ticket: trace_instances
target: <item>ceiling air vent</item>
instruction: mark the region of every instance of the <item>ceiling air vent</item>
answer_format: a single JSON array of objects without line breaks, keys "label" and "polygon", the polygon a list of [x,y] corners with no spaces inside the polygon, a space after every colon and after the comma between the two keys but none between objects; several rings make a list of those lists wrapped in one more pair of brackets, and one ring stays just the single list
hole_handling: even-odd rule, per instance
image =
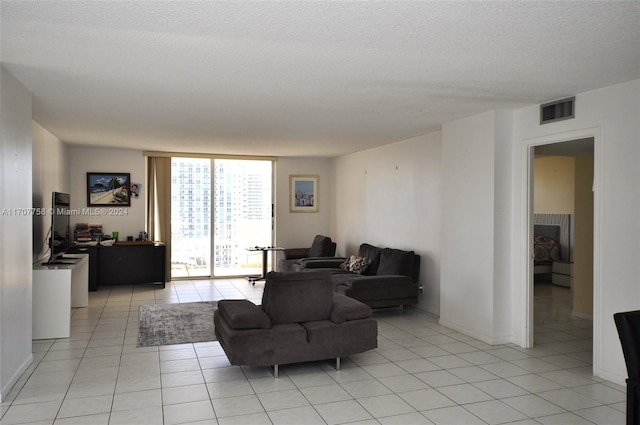
[{"label": "ceiling air vent", "polygon": [[572,97],[544,104],[540,106],[540,124],[544,124],[562,120],[574,118],[575,116],[575,97]]}]

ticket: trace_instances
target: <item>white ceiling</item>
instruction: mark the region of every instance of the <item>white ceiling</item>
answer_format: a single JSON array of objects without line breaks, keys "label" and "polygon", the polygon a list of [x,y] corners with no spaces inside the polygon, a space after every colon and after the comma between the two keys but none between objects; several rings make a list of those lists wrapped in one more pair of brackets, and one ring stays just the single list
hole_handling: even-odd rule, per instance
[{"label": "white ceiling", "polygon": [[59,1],[1,1],[1,61],[33,94],[33,118],[64,141],[75,144],[175,151],[288,156],[334,156],[403,140],[439,129],[441,123],[493,109],[518,108],[640,78],[640,1],[425,1],[419,2],[319,1],[315,2]]}]

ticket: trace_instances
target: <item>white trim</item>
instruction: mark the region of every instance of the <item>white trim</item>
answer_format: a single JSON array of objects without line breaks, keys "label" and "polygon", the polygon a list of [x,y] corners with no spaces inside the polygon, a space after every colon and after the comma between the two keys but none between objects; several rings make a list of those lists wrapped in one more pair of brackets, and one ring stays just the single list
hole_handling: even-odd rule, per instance
[{"label": "white trim", "polygon": [[604,377],[601,365],[603,356],[602,349],[602,328],[599,323],[602,317],[602,273],[601,261],[602,257],[601,250],[601,230],[603,225],[602,210],[602,160],[603,156],[602,151],[602,142],[601,127],[593,128],[594,134],[594,173],[593,188],[594,208],[593,263],[593,317],[595,318],[593,326],[593,371],[594,375]]},{"label": "white trim", "polygon": [[525,153],[526,161],[524,169],[526,174],[524,179],[526,186],[524,193],[525,206],[524,211],[526,215],[523,228],[523,235],[525,254],[524,271],[525,275],[523,280],[526,284],[524,294],[524,304],[522,309],[524,316],[523,321],[525,328],[522,335],[524,343],[523,347],[531,349],[534,345],[534,297],[533,272],[534,266],[533,259],[534,253],[532,248],[533,218],[533,172],[535,155],[533,145],[528,145]]},{"label": "white trim", "polygon": [[21,377],[31,365],[33,362],[33,354],[32,352],[20,366],[2,389],[0,389],[0,402],[4,401],[13,387],[18,381]]},{"label": "white trim", "polygon": [[168,157],[191,158],[199,158],[222,159],[254,160],[263,160],[276,162],[278,158],[274,156],[241,155],[216,154],[202,153],[173,152],[150,151],[143,151],[143,156],[148,157]]},{"label": "white trim", "polygon": [[596,375],[600,368],[601,351],[595,348],[600,346],[601,332],[597,322],[601,316],[601,275],[600,230],[602,226],[601,201],[600,188],[601,184],[602,149],[600,126],[532,138],[524,140],[521,152],[522,178],[522,201],[523,208],[521,214],[520,233],[524,242],[519,251],[526,261],[521,270],[520,276],[525,284],[525,289],[522,293],[520,303],[522,313],[519,326],[521,333],[521,347],[529,348],[533,346],[533,279],[531,253],[532,237],[532,220],[533,202],[532,198],[533,176],[533,149],[537,146],[559,143],[588,138],[594,138],[594,253],[593,276],[594,308],[593,315],[595,319],[593,329],[593,370]]},{"label": "white trim", "polygon": [[478,333],[449,321],[439,319],[439,325],[446,327],[453,330],[481,341],[490,345],[498,345],[507,344],[512,342],[512,335],[503,336],[499,338],[494,338],[490,336],[483,334],[478,334]]}]

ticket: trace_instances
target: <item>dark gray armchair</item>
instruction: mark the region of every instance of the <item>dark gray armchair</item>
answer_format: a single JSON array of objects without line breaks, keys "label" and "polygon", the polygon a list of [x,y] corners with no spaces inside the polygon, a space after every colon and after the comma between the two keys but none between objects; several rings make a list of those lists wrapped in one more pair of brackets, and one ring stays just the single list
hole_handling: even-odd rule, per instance
[{"label": "dark gray armchair", "polygon": [[247,300],[221,300],[214,315],[215,333],[231,364],[255,366],[273,366],[276,378],[278,374],[278,365],[283,364],[330,359],[336,359],[336,368],[340,369],[340,358],[372,349],[377,347],[377,322],[372,317],[372,309],[361,302],[335,292],[328,272],[290,273],[269,272],[267,276],[261,307]]}]

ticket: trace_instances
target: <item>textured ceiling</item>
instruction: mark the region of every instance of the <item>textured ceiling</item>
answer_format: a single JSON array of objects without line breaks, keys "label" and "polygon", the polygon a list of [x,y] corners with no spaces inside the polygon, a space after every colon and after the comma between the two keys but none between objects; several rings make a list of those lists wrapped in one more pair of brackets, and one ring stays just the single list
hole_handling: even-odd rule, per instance
[{"label": "textured ceiling", "polygon": [[289,156],[335,156],[402,140],[437,130],[443,122],[493,109],[524,107],[634,79],[640,78],[640,1],[531,1],[317,2],[27,1],[1,1],[1,61],[33,94],[33,118],[64,141],[75,144],[157,150]]}]

